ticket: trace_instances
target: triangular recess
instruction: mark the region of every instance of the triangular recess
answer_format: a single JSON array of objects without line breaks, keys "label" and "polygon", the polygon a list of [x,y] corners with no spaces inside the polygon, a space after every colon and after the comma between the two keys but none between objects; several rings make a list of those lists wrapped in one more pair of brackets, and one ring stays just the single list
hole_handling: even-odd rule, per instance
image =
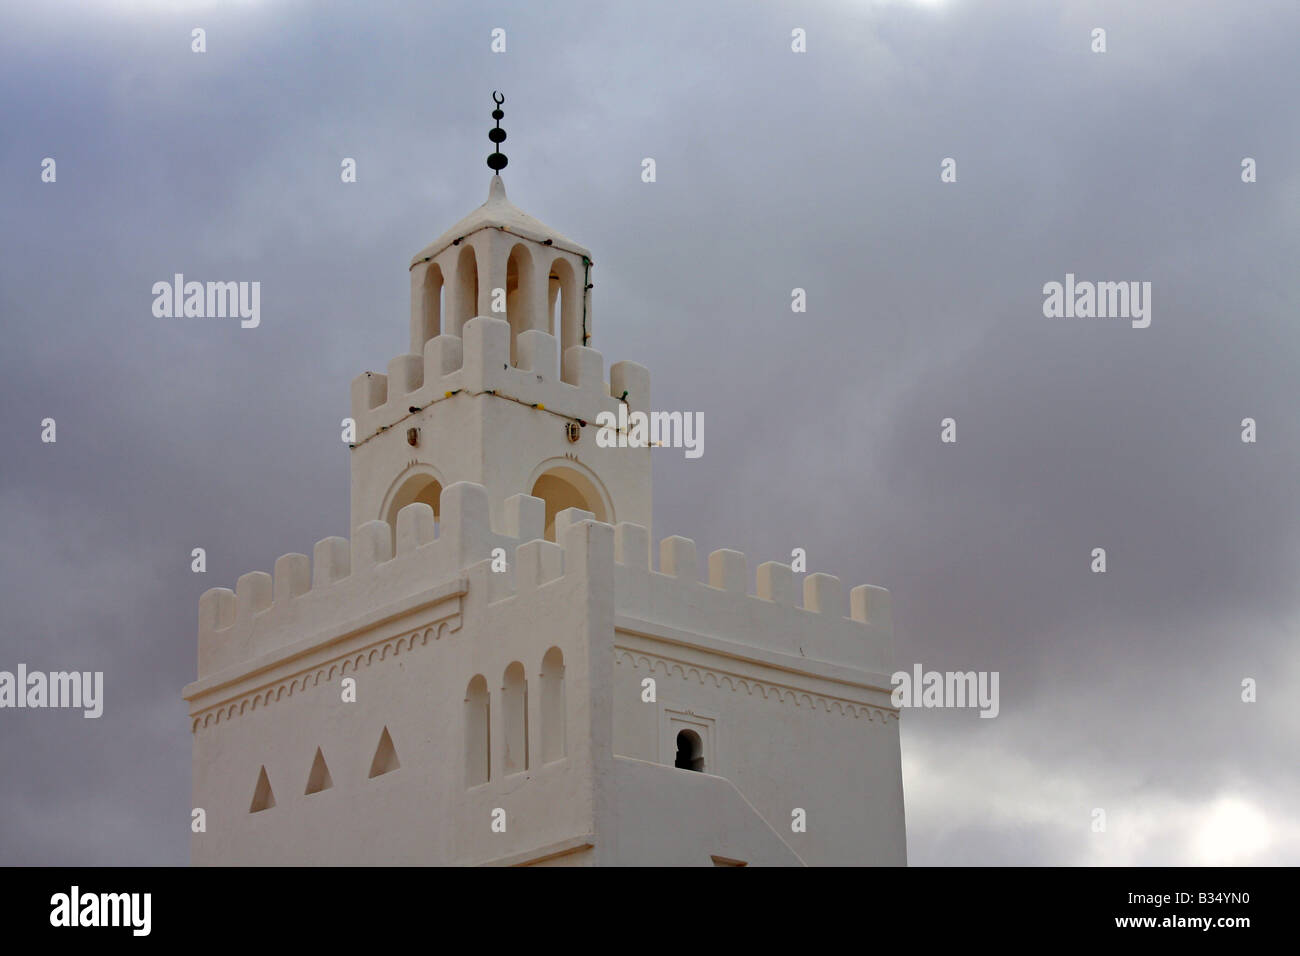
[{"label": "triangular recess", "polygon": [[267,773],[263,765],[260,770],[249,812],[256,812],[275,807],[276,803],[269,781]]},{"label": "triangular recess", "polygon": [[383,731],[373,759],[369,774],[370,779],[400,768],[400,764],[392,740],[386,726]]},{"label": "triangular recess", "polygon": [[312,794],[332,788],[333,784],[329,770],[320,748],[318,747],[310,770],[305,793]]}]

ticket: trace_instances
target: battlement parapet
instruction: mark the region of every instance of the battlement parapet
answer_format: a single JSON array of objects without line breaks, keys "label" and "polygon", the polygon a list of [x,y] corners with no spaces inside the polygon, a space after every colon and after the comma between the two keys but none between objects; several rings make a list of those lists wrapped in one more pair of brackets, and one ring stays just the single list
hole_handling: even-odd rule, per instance
[{"label": "battlement parapet", "polygon": [[556,336],[534,329],[520,332],[515,343],[516,358],[512,364],[509,322],[481,315],[466,322],[462,337],[442,334],[425,343],[423,355],[405,354],[391,360],[386,374],[364,372],[352,382],[352,412],[358,444],[403,420],[414,412],[461,394],[492,394],[578,420],[594,422],[600,411],[616,413],[622,400],[632,409],[649,411],[649,371],[639,364],[627,361],[611,364],[606,382],[601,352],[584,346],[571,346],[559,357]]},{"label": "battlement parapet", "polygon": [[695,541],[675,535],[661,540],[658,572],[650,566],[650,536],[644,527],[622,522],[615,528],[616,580],[616,614],[690,634],[702,634],[763,651],[863,669],[876,674],[889,673],[892,666],[892,615],[888,590],[870,585],[855,587],[850,592],[847,618],[840,578],[824,573],[807,574],[802,581],[802,603],[798,602],[795,575],[790,566],[768,561],[757,566],[755,591],[748,591],[749,573],[745,554],[725,548],[708,554],[706,580],[701,581]]},{"label": "battlement parapet", "polygon": [[[438,522],[430,505],[416,502],[401,509],[395,528],[380,520],[361,525],[351,540],[331,536],[316,543],[311,557],[293,552],[276,559],[273,574],[253,572],[240,576],[234,590],[213,587],[199,600],[198,677],[202,679],[287,646],[359,615],[401,602],[469,570],[471,600],[495,604],[550,585],[566,576],[566,556],[585,523],[599,524],[589,512],[569,508],[555,517],[555,542],[544,540],[545,504],[540,498],[519,494],[506,501],[504,528],[492,528],[487,490],[480,485],[461,481],[442,490]],[[851,590],[847,618],[840,579],[827,574],[809,574],[803,580],[801,605],[797,602],[793,571],[786,565],[768,561],[757,568],[755,592],[749,593],[747,559],[742,552],[722,549],[707,556],[707,581],[701,581],[694,541],[675,535],[660,542],[659,571],[651,568],[649,531],[640,525],[621,523],[612,528],[616,616],[788,656],[884,673],[891,667],[892,623],[888,591],[866,585]]]},{"label": "battlement parapet", "polygon": [[199,600],[198,675],[200,679],[292,643],[341,621],[415,595],[451,578],[498,547],[513,555],[520,536],[541,538],[546,515],[543,500],[519,494],[507,502],[506,528],[500,533],[492,529],[487,491],[480,485],[461,481],[442,490],[438,523],[429,504],[414,503],[400,510],[396,530],[384,521],[371,521],[359,526],[351,540],[332,536],[316,543],[311,560],[301,554],[286,554],[275,561],[274,575],[256,571],[240,576],[234,590],[214,587],[203,594]]}]

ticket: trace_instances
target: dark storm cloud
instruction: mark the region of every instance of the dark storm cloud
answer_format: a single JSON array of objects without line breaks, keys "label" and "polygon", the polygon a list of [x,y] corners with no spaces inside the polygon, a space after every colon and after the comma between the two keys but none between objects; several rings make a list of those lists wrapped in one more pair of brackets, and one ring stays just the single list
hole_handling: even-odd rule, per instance
[{"label": "dark storm cloud", "polygon": [[[672,7],[407,5],[369,9],[287,3],[170,13],[150,6],[6,13],[0,76],[6,240],[0,275],[3,464],[0,468],[0,665],[105,670],[107,710],[98,722],[55,712],[0,715],[0,861],[15,863],[185,862],[190,746],[179,689],[193,676],[197,594],[347,529],[347,457],[337,435],[352,376],[405,350],[409,256],[486,197],[489,91],[505,90],[511,200],[595,251],[595,347],[651,368],[655,407],[705,412],[705,457],[656,456],[656,532],[747,551],[751,566],[806,547],[811,568],[892,589],[898,666],[1001,670],[1002,716],[908,712],[903,727],[912,862],[1195,862],[1214,858],[1234,824],[1269,832],[1251,859],[1297,862],[1296,777],[1280,756],[1295,740],[1297,564],[1294,287],[1300,135],[1276,92],[1296,87],[1294,5],[1259,3],[1225,21],[1223,4],[947,3],[842,3],[796,12],[754,3]],[[243,331],[235,321],[154,319],[150,286],[173,275],[262,281],[262,327]],[[1042,317],[1042,285],[1065,277],[1152,282],[1153,324]],[[1240,680],[1260,679],[1260,703],[1239,704]],[[341,157],[358,158],[359,183],[338,183]],[[59,160],[57,186],[37,181],[45,155]],[[1109,573],[1088,573],[1091,548],[1108,549]],[[1240,183],[1241,157],[1259,160],[1260,183]],[[209,53],[189,53],[192,26],[207,27]],[[791,27],[808,29],[809,53],[789,53]],[[507,28],[508,54],[487,52],[493,26]],[[957,445],[938,443],[939,420],[957,419]],[[1244,416],[1259,420],[1258,445],[1238,441]],[[58,419],[58,444],[38,443],[43,417]],[[208,549],[208,574],[189,573],[192,547]],[[1089,833],[1092,808],[1108,808],[1108,834]],[[1108,29],[1108,53],[1088,51],[1093,26]],[[957,159],[958,183],[939,183],[939,161]],[[807,289],[809,312],[790,312],[791,288]],[[656,159],[658,182],[640,182],[642,158]]]}]

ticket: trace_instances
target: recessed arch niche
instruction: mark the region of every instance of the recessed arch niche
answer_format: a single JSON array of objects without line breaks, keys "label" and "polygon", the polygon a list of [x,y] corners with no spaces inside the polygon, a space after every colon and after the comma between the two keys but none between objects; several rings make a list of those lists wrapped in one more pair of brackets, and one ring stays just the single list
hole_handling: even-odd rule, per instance
[{"label": "recessed arch niche", "polygon": [[555,541],[555,519],[559,512],[571,508],[577,508],[592,513],[598,521],[613,523],[613,515],[607,494],[594,475],[574,463],[568,462],[550,462],[534,480],[529,494],[545,501],[545,525],[544,536],[546,540]]}]

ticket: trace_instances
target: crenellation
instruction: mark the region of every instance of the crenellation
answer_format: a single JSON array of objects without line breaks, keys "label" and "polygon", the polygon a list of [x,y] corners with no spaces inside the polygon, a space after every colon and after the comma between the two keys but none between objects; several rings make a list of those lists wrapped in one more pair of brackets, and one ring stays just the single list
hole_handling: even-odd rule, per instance
[{"label": "crenellation", "polygon": [[388,367],[386,391],[386,404],[403,405],[409,394],[421,388],[424,375],[424,360],[422,355],[406,354],[391,358]]},{"label": "crenellation", "polygon": [[396,531],[396,550],[398,555],[405,555],[435,540],[436,532],[436,521],[433,508],[425,503],[417,502],[405,506],[398,512]]},{"label": "crenellation", "polygon": [[353,575],[362,573],[392,558],[393,538],[392,528],[385,522],[380,520],[373,520],[363,524],[357,529],[351,541],[351,564]]},{"label": "crenellation", "polygon": [[603,357],[600,352],[590,347],[576,345],[564,350],[563,357],[562,381],[587,391],[596,390],[603,391],[605,395],[609,396],[609,388],[603,380]]},{"label": "crenellation", "polygon": [[[798,606],[794,571],[787,565],[768,561],[758,568],[756,593],[748,593],[747,557],[741,552],[723,548],[708,555],[708,587],[698,581],[695,543],[689,538],[671,535],[660,543],[660,571],[650,569],[648,559],[648,536],[644,528],[624,523],[615,528],[616,580],[615,595],[618,614],[636,626],[667,627],[683,634],[695,634],[772,653],[859,668],[878,674],[889,665],[890,629],[887,613],[887,593],[880,588],[854,589],[860,604],[870,594],[873,615],[869,620],[843,617],[840,579],[828,574],[810,575],[805,581],[803,606]],[[822,614],[822,622],[812,627],[805,615],[810,611]]]},{"label": "crenellation", "polygon": [[618,362],[610,367],[610,382],[603,381],[603,358],[597,350],[577,345],[565,351],[563,374],[557,372],[558,341],[553,335],[533,328],[518,334],[516,363],[510,364],[510,323],[496,317],[478,316],[464,323],[463,337],[441,334],[424,344],[423,355],[399,355],[390,361],[387,375],[367,371],[352,381],[352,416],[357,424],[357,444],[385,430],[417,411],[462,393],[477,394],[485,392],[582,421],[594,421],[602,410],[616,413],[623,395],[631,408],[649,410],[649,371],[634,362]]},{"label": "crenellation", "polygon": [[311,560],[303,553],[290,553],[278,557],[274,565],[273,584],[273,603],[276,607],[285,605],[311,588]]},{"label": "crenellation", "polygon": [[[492,530],[487,491],[480,485],[460,481],[442,490],[439,523],[430,505],[419,501],[399,510],[396,529],[379,520],[362,523],[351,540],[331,536],[316,543],[311,560],[304,554],[286,554],[276,560],[274,576],[258,571],[241,576],[234,591],[218,587],[205,592],[199,602],[200,676],[282,643],[286,638],[273,636],[311,622],[297,617],[299,600],[317,602],[337,583],[353,579],[350,595],[370,595],[373,602],[417,587],[417,581],[440,581],[482,564],[488,571],[486,591],[493,604],[557,581],[575,568],[564,546],[541,539],[546,504],[531,495],[516,495],[507,501],[504,534]],[[616,602],[621,615],[847,665],[862,662],[864,654],[884,667],[892,629],[888,591],[867,584],[851,590],[851,618],[842,617],[843,590],[839,577],[815,572],[803,580],[803,606],[796,606],[794,573],[788,565],[768,561],[758,567],[756,594],[747,594],[747,557],[741,552],[723,548],[708,555],[708,588],[699,582],[697,549],[693,539],[674,535],[661,540],[658,572],[651,568],[648,530],[626,521],[610,528],[611,563],[616,565]],[[583,524],[605,525],[583,509],[569,508],[555,515],[556,540],[568,542]],[[811,631],[794,616],[804,612],[818,613],[836,625],[829,633]],[[492,570],[492,551],[499,546],[512,556],[507,573]],[[382,570],[389,587],[376,589],[374,573]],[[859,629],[869,629],[865,645]]]},{"label": "crenellation", "polygon": [[785,606],[793,607],[795,603],[795,595],[794,574],[791,566],[775,562],[765,562],[757,568],[757,596],[761,599],[773,602]]},{"label": "crenellation", "polygon": [[517,366],[519,370],[533,373],[541,377],[541,381],[558,382],[558,343],[554,336],[541,330],[531,329],[520,333],[517,340]]},{"label": "crenellation", "polygon": [[368,371],[354,377],[351,388],[353,417],[359,423],[367,413],[384,405],[387,399],[387,376]]},{"label": "crenellation", "polygon": [[237,623],[246,623],[256,614],[271,607],[273,595],[273,580],[270,574],[258,571],[244,574],[238,578],[235,591],[238,604],[236,618]]},{"label": "crenellation", "polygon": [[864,624],[871,624],[879,627],[887,633],[892,634],[893,625],[890,593],[885,588],[869,585],[862,585],[852,589],[850,593],[851,619]]},{"label": "crenellation", "polygon": [[236,621],[238,605],[236,593],[228,588],[211,588],[202,595],[199,602],[199,622],[197,648],[197,662],[199,675],[218,669],[231,661],[225,659],[230,653],[230,643],[226,638]]},{"label": "crenellation", "polygon": [[635,362],[625,360],[611,364],[610,373],[609,391],[612,398],[625,402],[631,410],[650,412],[650,374],[647,368]]},{"label": "crenellation", "polygon": [[427,341],[424,347],[424,382],[428,384],[440,382],[444,377],[460,370],[463,364],[463,343],[460,337],[448,334],[441,334]]},{"label": "crenellation", "polygon": [[312,560],[312,589],[322,589],[349,576],[351,572],[350,541],[346,538],[337,536],[330,536],[315,543]]},{"label": "crenellation", "polygon": [[463,567],[489,553],[498,540],[505,541],[505,537],[495,535],[491,528],[488,496],[483,486],[467,482],[457,482],[444,489],[441,493],[439,539],[446,539],[452,557]]},{"label": "crenellation", "polygon": [[521,542],[526,542],[544,537],[545,521],[545,500],[531,495],[517,494],[506,499],[504,512],[505,518],[504,526],[502,530],[505,535]]},{"label": "crenellation", "polygon": [[843,616],[843,594],[839,577],[823,573],[812,573],[805,577],[803,585],[803,608],[811,612]]},{"label": "crenellation", "polygon": [[518,545],[515,551],[515,566],[516,588],[519,593],[534,590],[562,576],[564,572],[564,549],[558,544],[538,538]]},{"label": "crenellation", "polygon": [[216,587],[209,589],[202,594],[199,601],[199,627],[200,635],[231,627],[235,622],[237,606],[237,598],[235,592],[228,588]]},{"label": "crenellation", "polygon": [[696,545],[693,539],[674,535],[662,540],[660,546],[660,572],[689,584],[695,584],[699,581]]},{"label": "crenellation", "polygon": [[[593,520],[584,520],[568,525],[563,534],[564,576],[585,579],[607,572],[613,565],[613,528],[609,524]],[[560,536],[557,532],[557,541]]]},{"label": "crenellation", "polygon": [[748,576],[747,571],[747,560],[744,553],[728,549],[720,549],[711,552],[708,559],[709,586],[721,590],[746,594]]},{"label": "crenellation", "polygon": [[508,369],[510,360],[509,337],[510,333],[509,324],[503,319],[481,316],[468,320],[463,329],[463,386],[474,392],[494,390],[503,383],[505,376],[498,374]]},{"label": "crenellation", "polygon": [[596,516],[591,512],[576,508],[570,508],[558,512],[555,518],[555,538],[557,542],[564,539],[569,528],[583,521],[594,520]]},{"label": "crenellation", "polygon": [[645,527],[629,522],[619,522],[615,529],[615,551],[617,563],[632,569],[648,571],[650,567],[650,533]]}]

